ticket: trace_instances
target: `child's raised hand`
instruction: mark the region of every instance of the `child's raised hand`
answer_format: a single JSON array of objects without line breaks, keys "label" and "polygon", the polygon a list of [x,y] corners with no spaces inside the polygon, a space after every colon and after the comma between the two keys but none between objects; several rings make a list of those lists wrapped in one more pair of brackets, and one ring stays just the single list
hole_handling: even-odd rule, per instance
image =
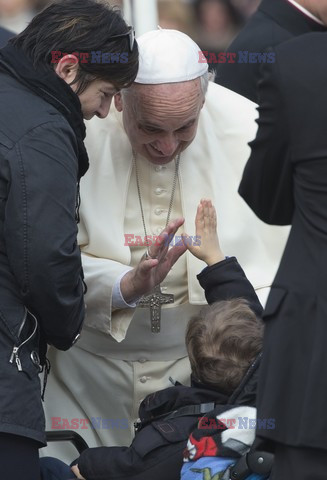
[{"label": "child's raised hand", "polygon": [[212,204],[211,200],[202,199],[198,207],[195,220],[196,234],[196,242],[191,241],[187,234],[182,234],[183,241],[188,250],[195,256],[201,260],[205,261],[209,266],[221,261],[225,258],[220,248],[217,230],[217,220],[215,207]]}]

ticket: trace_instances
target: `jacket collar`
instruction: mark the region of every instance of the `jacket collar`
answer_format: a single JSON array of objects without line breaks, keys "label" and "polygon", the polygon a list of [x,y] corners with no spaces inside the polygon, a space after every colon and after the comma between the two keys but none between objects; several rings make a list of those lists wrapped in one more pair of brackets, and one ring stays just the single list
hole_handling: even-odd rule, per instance
[{"label": "jacket collar", "polygon": [[286,0],[263,0],[258,9],[259,11],[270,17],[279,25],[283,28],[289,31],[292,35],[296,36],[307,33],[314,32],[325,32],[327,28],[319,24],[307,16]]}]

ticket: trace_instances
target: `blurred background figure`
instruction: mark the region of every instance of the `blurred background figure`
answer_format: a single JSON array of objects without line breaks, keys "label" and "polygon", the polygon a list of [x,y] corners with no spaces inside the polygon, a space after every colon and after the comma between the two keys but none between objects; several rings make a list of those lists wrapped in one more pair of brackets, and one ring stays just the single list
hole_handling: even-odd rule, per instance
[{"label": "blurred background figure", "polygon": [[194,10],[192,6],[188,3],[182,0],[158,0],[158,8],[159,24],[161,28],[168,29],[173,29],[181,31],[186,34],[194,38],[195,34],[196,24],[196,19]]},{"label": "blurred background figure", "polygon": [[24,30],[27,25],[39,10],[41,10],[50,1],[46,0],[0,0],[0,26],[12,31],[15,33],[19,33]]},{"label": "blurred background figure", "polygon": [[241,27],[243,22],[243,18],[237,8],[236,9],[230,0],[195,0],[194,7],[197,20],[197,42],[203,50],[206,50],[212,52],[219,52],[224,51],[236,35]]},{"label": "blurred background figure", "polygon": [[[163,28],[172,28],[177,29],[189,35],[200,44],[201,48],[213,51],[224,51],[250,16],[254,13],[261,0],[158,0],[159,25]],[[0,0],[0,26],[17,33],[21,32],[36,13],[49,4],[51,0]],[[124,8],[124,0],[104,0],[109,4]]]},{"label": "blurred background figure", "polygon": [[230,0],[233,5],[239,12],[243,17],[245,20],[247,19],[254,14],[258,7],[261,1],[262,0]]},{"label": "blurred background figure", "polygon": [[[37,13],[38,13],[49,4],[53,0],[0,0],[0,26],[13,32],[16,34],[22,31]],[[116,5],[121,8],[123,5],[123,0],[104,0],[111,5]],[[0,44],[0,49],[3,45],[3,40]]]},{"label": "blurred background figure", "polygon": [[[261,0],[158,0],[158,24],[163,28],[167,28],[176,29],[185,33],[198,43],[201,49],[214,54],[214,58],[218,58],[219,52],[224,52],[238,34],[252,14],[256,11]],[[209,65],[211,70],[216,70],[219,64],[213,62]]]}]

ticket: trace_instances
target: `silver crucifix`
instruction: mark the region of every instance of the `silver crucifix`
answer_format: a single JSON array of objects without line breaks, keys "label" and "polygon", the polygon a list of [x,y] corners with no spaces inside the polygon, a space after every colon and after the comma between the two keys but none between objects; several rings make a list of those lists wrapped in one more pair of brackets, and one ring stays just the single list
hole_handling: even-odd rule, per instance
[{"label": "silver crucifix", "polygon": [[161,292],[160,285],[157,285],[151,293],[142,297],[137,305],[144,308],[149,306],[150,308],[151,329],[152,333],[159,333],[161,326],[161,304],[167,304],[174,303],[174,294],[164,294]]}]

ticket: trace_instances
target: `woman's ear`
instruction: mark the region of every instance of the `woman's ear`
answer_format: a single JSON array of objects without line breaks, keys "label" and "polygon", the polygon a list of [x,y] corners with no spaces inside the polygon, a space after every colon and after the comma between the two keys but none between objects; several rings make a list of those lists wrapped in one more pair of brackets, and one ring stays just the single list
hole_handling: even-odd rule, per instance
[{"label": "woman's ear", "polygon": [[120,112],[123,110],[123,103],[122,96],[121,92],[118,92],[114,97],[114,101],[116,109]]},{"label": "woman's ear", "polygon": [[75,55],[69,54],[71,55],[66,55],[60,59],[58,63],[55,68],[55,71],[59,77],[63,79],[67,84],[71,84],[75,79],[78,71],[79,65],[78,59]]}]

